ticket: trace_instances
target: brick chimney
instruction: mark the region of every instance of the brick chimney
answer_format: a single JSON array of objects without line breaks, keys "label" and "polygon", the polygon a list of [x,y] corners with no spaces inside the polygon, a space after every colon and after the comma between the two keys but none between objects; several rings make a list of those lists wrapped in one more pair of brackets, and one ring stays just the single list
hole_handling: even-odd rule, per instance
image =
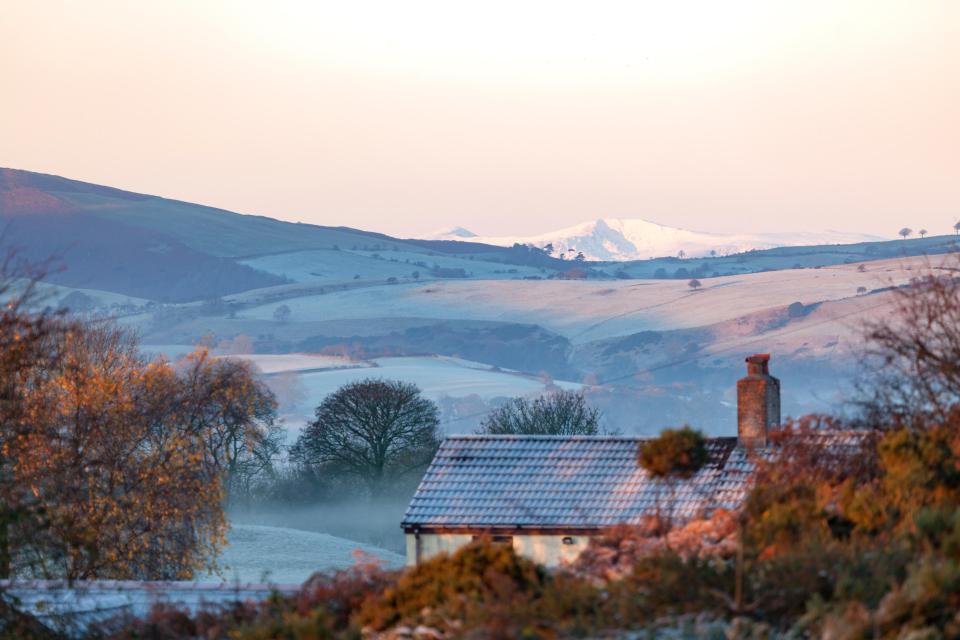
[{"label": "brick chimney", "polygon": [[780,381],[769,374],[770,354],[756,354],[746,358],[747,368],[747,375],[737,381],[738,419],[738,445],[750,448],[761,448],[766,447],[768,428],[780,425]]}]

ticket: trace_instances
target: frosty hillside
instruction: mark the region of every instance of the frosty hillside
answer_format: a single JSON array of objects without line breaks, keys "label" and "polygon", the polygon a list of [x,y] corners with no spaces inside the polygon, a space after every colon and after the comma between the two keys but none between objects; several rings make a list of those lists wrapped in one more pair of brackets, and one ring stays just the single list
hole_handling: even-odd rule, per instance
[{"label": "frosty hillside", "polygon": [[428,239],[469,241],[507,247],[519,244],[547,248],[551,255],[571,260],[580,255],[587,260],[600,261],[619,261],[642,260],[667,256],[698,258],[741,253],[756,250],[790,246],[844,244],[882,240],[878,237],[865,234],[834,232],[817,233],[719,234],[705,233],[670,227],[641,219],[602,218],[574,226],[533,236],[481,236],[460,227],[430,235]]}]

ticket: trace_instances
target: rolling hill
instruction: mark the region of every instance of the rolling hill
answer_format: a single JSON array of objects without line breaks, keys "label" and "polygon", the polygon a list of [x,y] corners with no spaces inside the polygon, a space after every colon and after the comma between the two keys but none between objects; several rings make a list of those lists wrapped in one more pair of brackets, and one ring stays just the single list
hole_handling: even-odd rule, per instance
[{"label": "rolling hill", "polygon": [[[467,277],[473,268],[506,273],[505,265],[534,266],[538,269],[555,270],[565,265],[538,252],[465,243],[398,240],[382,234],[351,229],[286,222],[260,216],[242,215],[224,210],[72,180],[61,177],[13,169],[0,169],[0,221],[4,225],[6,245],[16,246],[24,256],[37,262],[52,259],[63,269],[50,274],[48,281],[72,287],[103,290],[160,301],[181,302],[210,299],[233,293],[284,284],[286,266],[275,267],[278,255],[302,275],[333,270],[333,277],[325,280],[348,283],[355,279],[382,280],[411,277],[413,271],[445,277]],[[444,267],[438,260],[454,260],[458,266]],[[404,259],[382,253],[403,253]]]},{"label": "rolling hill", "polygon": [[[732,381],[741,375],[743,354],[758,350],[774,352],[774,369],[784,382],[784,412],[791,415],[830,409],[854,372],[861,322],[889,310],[890,288],[907,282],[943,254],[958,251],[957,236],[779,247],[711,257],[571,263],[526,246],[493,247],[457,229],[458,240],[404,240],[355,229],[289,223],[44,175],[0,169],[0,216],[6,225],[6,240],[34,259],[59,256],[65,268],[48,276],[51,303],[79,312],[113,316],[142,335],[149,350],[176,355],[204,340],[220,353],[268,359],[273,370],[265,372],[293,426],[305,421],[325,394],[347,380],[374,375],[417,382],[440,406],[446,432],[469,432],[490,408],[512,396],[537,394],[557,386],[582,387],[607,416],[608,428],[627,433],[647,433],[689,422],[719,436],[733,429]],[[315,364],[309,371],[278,356],[303,353],[291,362]],[[351,362],[349,367],[315,363],[339,361]]]}]

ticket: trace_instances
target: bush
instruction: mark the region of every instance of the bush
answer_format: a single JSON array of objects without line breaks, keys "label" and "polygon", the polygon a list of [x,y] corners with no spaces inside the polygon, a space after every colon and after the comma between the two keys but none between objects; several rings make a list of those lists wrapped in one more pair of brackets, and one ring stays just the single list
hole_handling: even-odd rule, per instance
[{"label": "bush", "polygon": [[639,452],[639,462],[655,479],[673,476],[681,478],[689,478],[708,462],[709,456],[706,446],[706,441],[702,433],[686,426],[678,430],[670,429],[664,430],[659,437],[645,441],[641,444]]},{"label": "bush", "polygon": [[510,625],[525,617],[522,612],[530,612],[532,601],[542,596],[548,578],[545,572],[528,560],[518,557],[511,547],[479,541],[465,547],[450,556],[442,555],[422,563],[401,576],[396,583],[364,604],[357,619],[362,625],[381,630],[402,624],[412,626],[421,624],[442,629],[452,620],[458,620],[467,626]]},{"label": "bush", "polygon": [[610,617],[621,621],[623,625],[636,626],[647,624],[654,619],[691,613],[712,613],[719,616],[729,612],[734,592],[735,572],[731,563],[696,557],[684,558],[670,550],[643,557],[636,564],[632,572],[622,582],[610,584]]}]

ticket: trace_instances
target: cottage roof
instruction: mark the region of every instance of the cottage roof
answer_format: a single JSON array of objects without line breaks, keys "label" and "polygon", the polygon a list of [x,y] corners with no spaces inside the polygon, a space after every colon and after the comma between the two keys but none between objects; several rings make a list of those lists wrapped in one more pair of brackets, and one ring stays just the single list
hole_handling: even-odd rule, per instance
[{"label": "cottage roof", "polygon": [[669,485],[651,478],[638,462],[638,447],[644,438],[601,436],[507,436],[473,435],[449,437],[443,442],[410,503],[402,524],[407,529],[496,529],[500,528],[573,529],[594,529],[620,524],[638,524],[643,517],[659,512],[681,520],[711,509],[739,507],[745,495],[753,468],[746,450],[737,446],[737,438],[708,438],[709,462],[692,477]]}]

